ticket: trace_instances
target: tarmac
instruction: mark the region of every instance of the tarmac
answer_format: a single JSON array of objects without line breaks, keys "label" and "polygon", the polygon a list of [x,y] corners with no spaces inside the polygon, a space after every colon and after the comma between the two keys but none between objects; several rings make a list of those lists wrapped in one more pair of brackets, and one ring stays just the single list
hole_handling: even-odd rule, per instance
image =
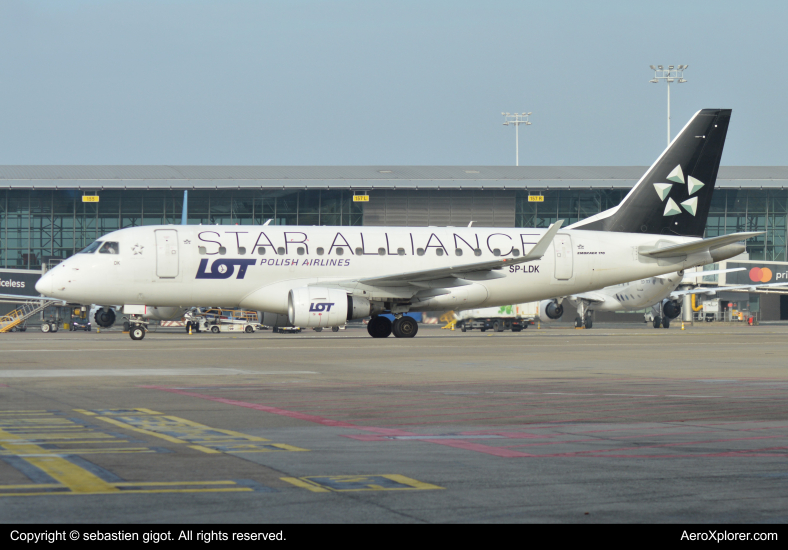
[{"label": "tarmac", "polygon": [[453,332],[423,325],[415,339],[371,339],[364,328],[296,334],[187,334],[181,329],[153,332],[137,343],[119,331],[0,334],[0,517],[4,523],[623,523],[783,523],[788,521],[788,325],[726,326],[712,324],[656,330],[647,325],[618,326],[599,324],[589,331],[550,326],[513,333]]}]

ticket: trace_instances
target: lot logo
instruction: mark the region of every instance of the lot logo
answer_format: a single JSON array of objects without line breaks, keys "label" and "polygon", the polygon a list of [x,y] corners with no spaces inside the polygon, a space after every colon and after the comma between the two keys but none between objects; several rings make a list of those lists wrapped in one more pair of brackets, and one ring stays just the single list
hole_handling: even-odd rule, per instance
[{"label": "lot logo", "polygon": [[753,267],[749,272],[749,276],[751,281],[764,283],[769,282],[772,278],[772,272],[769,268],[765,268]]},{"label": "lot logo", "polygon": [[218,259],[213,261],[210,271],[206,271],[208,259],[202,259],[198,268],[196,279],[227,279],[231,277],[235,271],[235,266],[239,266],[238,274],[235,279],[244,279],[247,267],[256,263],[256,260],[230,259]]},{"label": "lot logo", "polygon": [[329,312],[334,303],[311,303],[309,311],[312,312]]}]

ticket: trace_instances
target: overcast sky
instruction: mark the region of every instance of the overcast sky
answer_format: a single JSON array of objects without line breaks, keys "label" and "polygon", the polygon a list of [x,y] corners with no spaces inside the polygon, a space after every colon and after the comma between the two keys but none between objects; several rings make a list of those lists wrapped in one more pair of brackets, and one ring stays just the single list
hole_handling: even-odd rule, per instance
[{"label": "overcast sky", "polygon": [[666,84],[651,84],[649,64],[688,64],[685,84],[671,86],[673,135],[701,108],[733,108],[733,115],[723,158],[724,165],[787,165],[788,73],[786,69],[788,1],[579,1],[575,2],[343,1],[52,0],[44,1],[0,0],[0,164],[415,165],[514,165],[514,128],[502,126],[501,111],[532,111],[531,126],[520,128],[520,165],[650,165],[666,145]]}]

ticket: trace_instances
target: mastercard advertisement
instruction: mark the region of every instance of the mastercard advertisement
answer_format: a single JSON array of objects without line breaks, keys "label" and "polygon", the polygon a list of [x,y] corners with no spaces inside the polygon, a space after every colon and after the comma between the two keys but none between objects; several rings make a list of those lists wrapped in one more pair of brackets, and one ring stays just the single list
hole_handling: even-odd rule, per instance
[{"label": "mastercard advertisement", "polygon": [[726,274],[726,284],[761,284],[779,282],[788,282],[788,264],[773,262],[727,262],[727,269],[744,267],[746,270]]}]

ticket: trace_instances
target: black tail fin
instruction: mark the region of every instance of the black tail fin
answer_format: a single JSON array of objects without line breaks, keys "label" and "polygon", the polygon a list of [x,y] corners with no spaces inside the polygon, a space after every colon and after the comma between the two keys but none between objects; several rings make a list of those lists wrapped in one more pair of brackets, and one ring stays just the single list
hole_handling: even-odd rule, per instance
[{"label": "black tail fin", "polygon": [[574,229],[639,233],[670,234],[684,236],[703,236],[731,114],[731,109],[705,109],[696,113],[663,153],[626,196],[618,206],[572,225]]}]

